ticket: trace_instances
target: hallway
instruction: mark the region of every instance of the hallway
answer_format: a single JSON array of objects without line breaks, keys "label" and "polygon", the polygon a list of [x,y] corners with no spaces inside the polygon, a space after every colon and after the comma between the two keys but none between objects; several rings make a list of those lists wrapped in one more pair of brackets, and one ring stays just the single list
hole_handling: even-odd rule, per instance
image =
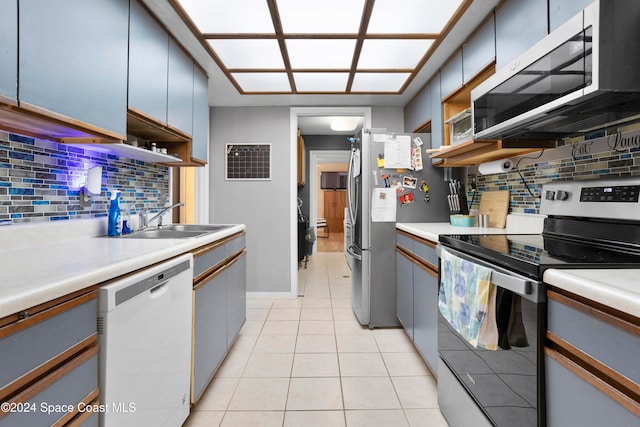
[{"label": "hallway", "polygon": [[437,408],[436,383],[402,329],[377,329],[372,331],[359,325],[350,306],[350,272],[346,266],[342,252],[313,254],[306,270],[300,269],[300,279],[305,295],[294,300],[250,299],[247,305],[247,320],[237,341],[185,425],[189,427],[277,427],[390,427],[444,427],[448,425]]}]

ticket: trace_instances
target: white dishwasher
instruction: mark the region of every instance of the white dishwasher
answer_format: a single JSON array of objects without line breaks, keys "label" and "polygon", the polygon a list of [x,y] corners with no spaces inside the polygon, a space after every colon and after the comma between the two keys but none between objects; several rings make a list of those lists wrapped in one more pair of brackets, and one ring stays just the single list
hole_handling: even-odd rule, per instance
[{"label": "white dishwasher", "polygon": [[173,259],[124,277],[99,289],[98,326],[100,338],[99,363],[100,367],[101,427],[146,426],[181,426],[189,414],[191,352],[193,256],[188,254]]}]

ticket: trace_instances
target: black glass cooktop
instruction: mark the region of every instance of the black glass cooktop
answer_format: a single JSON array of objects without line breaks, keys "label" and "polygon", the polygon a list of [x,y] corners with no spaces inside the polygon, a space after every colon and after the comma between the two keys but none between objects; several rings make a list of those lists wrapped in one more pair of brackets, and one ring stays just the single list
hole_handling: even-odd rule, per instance
[{"label": "black glass cooktop", "polygon": [[541,280],[544,270],[551,268],[640,268],[640,249],[626,246],[574,240],[543,235],[508,234],[506,235],[441,235],[439,240],[442,245],[465,253],[496,265],[536,279]]}]

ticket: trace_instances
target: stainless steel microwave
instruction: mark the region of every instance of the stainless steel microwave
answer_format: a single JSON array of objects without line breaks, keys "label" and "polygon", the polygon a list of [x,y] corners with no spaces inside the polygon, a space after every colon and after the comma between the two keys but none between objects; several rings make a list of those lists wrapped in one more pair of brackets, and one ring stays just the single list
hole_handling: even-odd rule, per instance
[{"label": "stainless steel microwave", "polygon": [[608,124],[629,120],[640,114],[640,0],[597,0],[581,12],[559,27],[515,60],[474,89],[471,93],[474,139],[558,139],[574,136],[602,128]]}]

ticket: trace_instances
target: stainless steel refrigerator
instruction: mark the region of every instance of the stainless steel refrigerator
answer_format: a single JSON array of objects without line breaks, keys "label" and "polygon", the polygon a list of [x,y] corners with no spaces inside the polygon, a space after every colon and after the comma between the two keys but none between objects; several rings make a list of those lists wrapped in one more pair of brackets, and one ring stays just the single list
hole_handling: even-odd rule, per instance
[{"label": "stainless steel refrigerator", "polygon": [[[396,228],[396,222],[410,223],[415,222],[449,222],[449,209],[447,200],[449,186],[445,179],[445,169],[433,167],[425,150],[431,146],[431,134],[395,134],[365,129],[352,139],[347,196],[348,219],[344,222],[352,229],[344,231],[351,236],[345,247],[345,254],[352,269],[352,307],[360,323],[371,328],[399,326],[396,314]],[[413,165],[407,168],[400,168],[405,162],[407,137],[413,152]],[[422,154],[422,170],[418,170],[421,162],[416,162],[416,149]],[[395,141],[403,141],[396,146]]]}]

